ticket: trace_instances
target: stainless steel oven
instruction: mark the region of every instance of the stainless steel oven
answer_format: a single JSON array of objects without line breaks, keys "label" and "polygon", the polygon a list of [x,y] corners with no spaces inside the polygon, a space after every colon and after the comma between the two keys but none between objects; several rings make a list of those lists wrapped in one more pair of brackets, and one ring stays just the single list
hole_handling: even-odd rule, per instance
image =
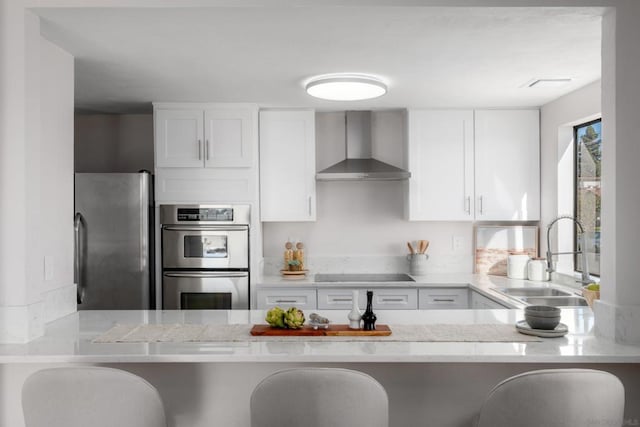
[{"label": "stainless steel oven", "polygon": [[160,220],[162,227],[163,309],[249,309],[249,239],[250,205],[161,205],[160,210]]}]

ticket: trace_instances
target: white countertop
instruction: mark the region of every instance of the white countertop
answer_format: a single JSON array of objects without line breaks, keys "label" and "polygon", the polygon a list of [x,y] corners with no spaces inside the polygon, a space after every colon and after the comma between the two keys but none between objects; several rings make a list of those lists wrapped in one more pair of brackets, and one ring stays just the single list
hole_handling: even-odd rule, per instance
[{"label": "white countertop", "polygon": [[[593,336],[593,316],[590,309],[563,309],[562,322],[568,325],[570,333],[562,338],[547,338],[540,342],[521,343],[415,342],[353,341],[330,341],[324,342],[299,340],[284,342],[269,341],[221,343],[130,343],[96,344],[92,340],[116,324],[174,324],[179,323],[202,324],[247,324],[264,323],[264,310],[207,311],[191,310],[178,311],[81,311],[47,325],[45,336],[25,344],[0,344],[0,363],[131,363],[175,362],[179,363],[220,362],[242,363],[247,362],[357,362],[386,363],[425,362],[470,363],[487,362],[514,363],[640,363],[640,347],[621,345]],[[522,310],[505,310],[433,310],[377,311],[378,322],[382,324],[481,324],[494,323],[513,324],[524,317]],[[317,311],[337,323],[346,323],[347,310]]]}]

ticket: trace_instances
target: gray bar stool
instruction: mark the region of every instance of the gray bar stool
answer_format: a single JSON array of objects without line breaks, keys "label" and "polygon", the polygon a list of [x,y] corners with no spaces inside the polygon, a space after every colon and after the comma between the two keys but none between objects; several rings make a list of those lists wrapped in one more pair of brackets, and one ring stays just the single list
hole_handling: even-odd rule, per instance
[{"label": "gray bar stool", "polygon": [[533,371],[514,376],[501,382],[490,392],[481,409],[477,427],[539,427],[543,426],[566,427],[619,427],[623,424],[625,398],[623,385],[617,377],[607,372],[584,369],[553,369]]},{"label": "gray bar stool", "polygon": [[353,427],[357,426],[376,427],[388,427],[388,400],[386,390],[374,379],[368,375],[357,371],[333,368],[302,368],[281,371],[270,375],[257,385],[251,396],[251,427],[273,427],[294,426],[317,427]]},{"label": "gray bar stool", "polygon": [[162,401],[156,389],[144,379],[128,372],[110,368],[96,367],[67,367],[41,370],[28,377],[22,388],[22,403],[26,427],[158,427],[166,427],[166,420]]}]

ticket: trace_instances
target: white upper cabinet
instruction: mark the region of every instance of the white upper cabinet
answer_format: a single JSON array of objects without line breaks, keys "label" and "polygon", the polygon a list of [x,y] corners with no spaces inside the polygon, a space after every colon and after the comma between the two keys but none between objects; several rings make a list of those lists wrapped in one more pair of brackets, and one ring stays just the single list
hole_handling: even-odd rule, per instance
[{"label": "white upper cabinet", "polygon": [[499,220],[532,221],[540,219],[540,155],[539,110],[477,110],[475,114],[475,170],[476,220]]},{"label": "white upper cabinet", "polygon": [[161,108],[155,110],[155,124],[156,168],[173,167],[182,168],[186,167],[231,168],[252,166],[253,116],[254,112],[251,108],[233,107],[224,108],[191,109],[173,108]]},{"label": "white upper cabinet", "polygon": [[410,220],[456,221],[474,219],[474,198],[473,145],[474,141],[473,110],[413,110],[408,112],[408,148],[409,168],[412,175],[409,181],[408,215]]},{"label": "white upper cabinet", "polygon": [[244,109],[209,109],[204,112],[205,124],[205,167],[250,167],[252,163],[252,111]]},{"label": "white upper cabinet", "polygon": [[411,176],[409,183],[406,211],[409,220],[456,221],[534,221],[540,219],[539,110],[410,110],[408,114],[408,153]]},{"label": "white upper cabinet", "polygon": [[155,116],[155,133],[156,167],[203,167],[203,121],[204,117],[202,110],[185,110],[157,110]]},{"label": "white upper cabinet", "polygon": [[314,110],[283,111],[279,110],[260,111],[260,185],[261,217],[262,221],[316,221],[315,145],[315,125]]}]

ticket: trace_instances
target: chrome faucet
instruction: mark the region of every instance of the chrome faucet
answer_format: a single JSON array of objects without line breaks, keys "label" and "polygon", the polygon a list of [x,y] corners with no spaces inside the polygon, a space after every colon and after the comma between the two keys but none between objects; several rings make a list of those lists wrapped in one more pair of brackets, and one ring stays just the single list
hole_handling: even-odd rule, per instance
[{"label": "chrome faucet", "polygon": [[[582,261],[582,278],[579,282],[586,284],[591,283],[588,267],[586,236],[583,225],[574,217],[567,215],[561,215],[552,221],[547,227],[547,259],[548,265],[547,270],[550,274],[554,271],[552,257],[553,255],[574,254],[580,254]],[[552,253],[550,247],[550,232],[554,224],[562,219],[568,219],[573,221],[578,227],[580,231],[580,250],[572,252],[562,252]]]}]

